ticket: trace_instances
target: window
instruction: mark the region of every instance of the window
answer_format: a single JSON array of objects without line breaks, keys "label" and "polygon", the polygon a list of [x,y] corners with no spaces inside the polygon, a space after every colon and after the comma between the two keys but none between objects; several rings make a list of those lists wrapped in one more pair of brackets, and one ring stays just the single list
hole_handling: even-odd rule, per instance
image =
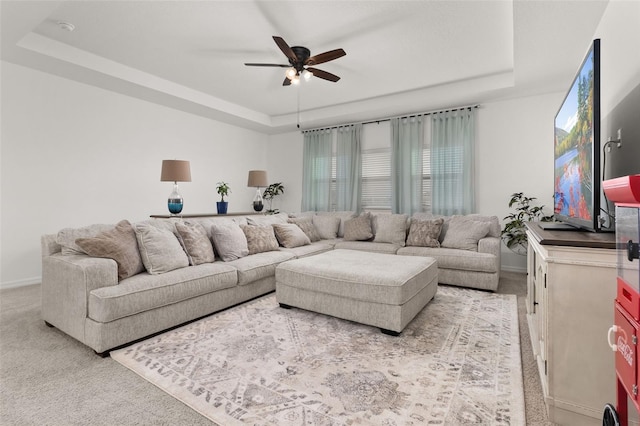
[{"label": "window", "polygon": [[[391,148],[373,148],[362,151],[362,207],[364,211],[381,212],[391,212]],[[431,176],[430,153],[429,147],[426,143],[423,152],[422,202],[423,212],[431,212]],[[335,211],[336,205],[336,155],[334,151],[332,159],[331,186],[331,209]]]}]

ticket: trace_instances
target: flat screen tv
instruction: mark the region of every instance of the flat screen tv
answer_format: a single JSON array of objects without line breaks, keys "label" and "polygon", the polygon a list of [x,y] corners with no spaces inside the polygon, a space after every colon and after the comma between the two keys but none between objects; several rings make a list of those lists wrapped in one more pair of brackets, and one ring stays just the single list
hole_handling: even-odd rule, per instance
[{"label": "flat screen tv", "polygon": [[600,230],[599,222],[601,190],[600,161],[600,39],[595,39],[592,44],[573,81],[555,117],[554,158],[554,218],[568,226],[596,232]]}]

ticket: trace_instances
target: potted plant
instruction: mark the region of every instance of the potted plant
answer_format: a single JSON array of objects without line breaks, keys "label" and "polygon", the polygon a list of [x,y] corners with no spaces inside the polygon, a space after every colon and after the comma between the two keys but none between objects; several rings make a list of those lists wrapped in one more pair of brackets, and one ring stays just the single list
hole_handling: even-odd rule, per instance
[{"label": "potted plant", "polygon": [[216,188],[217,193],[221,196],[221,201],[217,201],[217,210],[218,214],[227,214],[228,202],[223,198],[231,192],[230,188],[228,184],[224,182],[218,182]]},{"label": "potted plant", "polygon": [[523,255],[527,254],[528,241],[526,233],[525,223],[532,221],[553,221],[553,215],[544,215],[543,206],[533,206],[531,203],[537,198],[533,197],[527,197],[521,192],[512,194],[509,203],[510,208],[515,207],[515,211],[503,218],[507,221],[501,233],[502,240],[509,249],[518,254]]},{"label": "potted plant", "polygon": [[279,213],[279,209],[273,209],[272,207],[273,199],[277,196],[284,193],[284,187],[281,182],[276,183],[272,183],[264,190],[263,197],[264,200],[268,201],[269,207],[265,214],[275,214]]}]

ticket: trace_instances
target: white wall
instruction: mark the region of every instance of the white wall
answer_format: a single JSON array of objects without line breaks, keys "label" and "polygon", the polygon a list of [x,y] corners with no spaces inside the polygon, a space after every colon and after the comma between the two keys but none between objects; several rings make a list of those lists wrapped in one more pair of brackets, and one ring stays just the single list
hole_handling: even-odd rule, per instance
[{"label": "white wall", "polygon": [[249,212],[255,189],[246,187],[248,169],[265,169],[268,135],[221,123],[8,63],[2,61],[1,200],[1,257],[0,286],[4,287],[39,282],[41,273],[40,238],[42,234],[55,232],[64,227],[84,226],[94,223],[114,223],[121,219],[140,221],[152,214],[167,214],[166,201],[173,184],[160,181],[161,160],[166,159],[182,159],[191,161],[192,182],[179,184],[185,203],[184,213],[213,213],[218,196],[215,190],[216,182],[223,180],[231,185],[229,212]]}]

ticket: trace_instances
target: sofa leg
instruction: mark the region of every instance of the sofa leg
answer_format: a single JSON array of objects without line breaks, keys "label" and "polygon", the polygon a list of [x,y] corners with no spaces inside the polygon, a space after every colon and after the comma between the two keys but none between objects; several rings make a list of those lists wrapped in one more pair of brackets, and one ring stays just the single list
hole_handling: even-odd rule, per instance
[{"label": "sofa leg", "polygon": [[383,334],[389,335],[395,337],[399,336],[401,333],[402,332],[398,332],[391,330],[380,328],[382,329],[380,329]]},{"label": "sofa leg", "polygon": [[284,309],[289,309],[293,308],[291,306],[286,304],[280,303],[279,306]]},{"label": "sofa leg", "polygon": [[106,358],[110,356],[110,351],[101,352],[101,353],[98,352],[94,350],[94,353],[102,358]]},{"label": "sofa leg", "polygon": [[54,328],[54,326],[48,322],[46,321],[44,321],[45,325],[50,328]]}]

